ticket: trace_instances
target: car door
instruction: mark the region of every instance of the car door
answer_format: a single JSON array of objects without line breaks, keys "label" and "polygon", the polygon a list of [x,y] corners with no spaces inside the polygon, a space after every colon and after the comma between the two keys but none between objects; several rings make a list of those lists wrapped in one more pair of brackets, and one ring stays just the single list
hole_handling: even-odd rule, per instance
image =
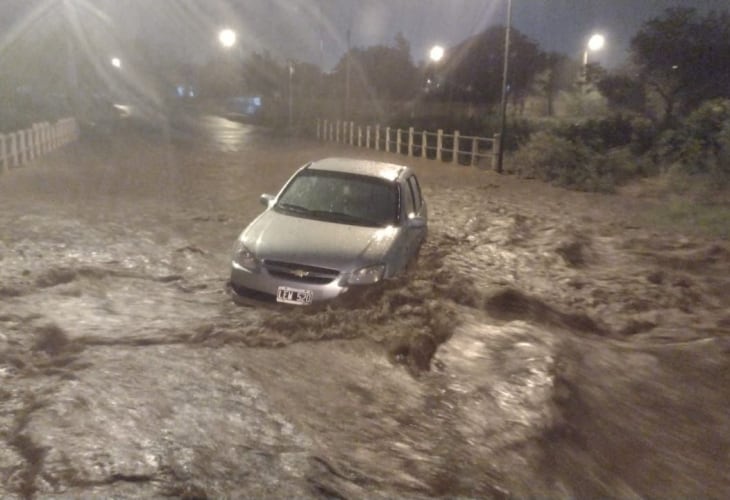
[{"label": "car door", "polygon": [[[406,211],[406,218],[412,219],[417,217],[427,219],[427,208],[422,196],[419,183],[415,175],[411,174],[405,179],[403,187]],[[406,239],[405,256],[406,263],[411,260],[418,251],[422,243],[425,238],[427,229],[425,224],[421,227],[410,227],[406,224],[404,228]]]}]

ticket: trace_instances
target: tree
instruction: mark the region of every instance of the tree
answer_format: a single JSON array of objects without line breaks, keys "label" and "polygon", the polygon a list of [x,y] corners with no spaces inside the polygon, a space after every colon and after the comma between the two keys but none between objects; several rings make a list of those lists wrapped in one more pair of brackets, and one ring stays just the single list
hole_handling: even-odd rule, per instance
[{"label": "tree", "polygon": [[646,95],[644,83],[637,75],[633,76],[627,72],[618,72],[614,73],[608,73],[595,83],[601,93],[607,100],[610,107],[632,111],[643,114],[646,110]]},{"label": "tree", "polygon": [[694,8],[674,8],[666,10],[663,16],[647,21],[631,41],[632,57],[649,92],[661,101],[665,123],[671,123],[677,111],[685,113],[695,108],[703,101],[714,98],[730,96],[730,14],[713,12],[700,16]]},{"label": "tree", "polygon": [[410,45],[400,32],[396,37],[392,46],[378,45],[365,48],[352,48],[338,63],[333,71],[332,82],[336,95],[344,95],[344,87],[347,74],[348,56],[351,71],[350,82],[350,94],[354,99],[405,100],[412,98],[416,91],[418,80],[417,76],[418,72],[410,57]]},{"label": "tree", "polygon": [[[451,55],[445,66],[447,86],[451,84],[455,98],[469,102],[478,102],[494,105],[500,100],[502,84],[502,74],[504,54],[505,27],[499,26],[487,29],[482,33],[471,38],[451,50]],[[546,61],[544,56],[537,44],[516,29],[511,29],[508,82],[510,96],[514,104],[519,102],[527,96],[538,73],[544,69]]]},{"label": "tree", "polygon": [[535,75],[534,82],[534,86],[536,91],[544,96],[546,100],[546,112],[547,116],[552,116],[554,112],[554,101],[559,92],[573,89],[574,85],[575,77],[578,71],[576,63],[563,54],[553,52],[542,54],[542,59],[541,66],[545,68],[539,73]]}]

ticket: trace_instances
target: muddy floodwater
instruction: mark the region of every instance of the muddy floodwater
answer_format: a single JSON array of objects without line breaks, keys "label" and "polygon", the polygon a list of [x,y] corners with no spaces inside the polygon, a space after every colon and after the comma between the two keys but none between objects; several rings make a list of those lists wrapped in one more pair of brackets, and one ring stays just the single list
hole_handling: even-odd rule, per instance
[{"label": "muddy floodwater", "polygon": [[[0,173],[0,497],[7,498],[493,498],[522,497],[571,498],[727,498],[730,494],[730,250],[727,243],[653,230],[638,215],[655,201],[634,196],[574,193],[482,170],[304,140],[278,138],[260,129],[213,116],[200,116],[160,129],[121,127],[113,137],[95,133],[28,166]],[[275,192],[296,168],[311,159],[341,154],[406,163],[417,171],[429,206],[429,236],[413,272],[354,299],[313,308],[235,306],[227,292],[230,253],[236,235],[261,209],[259,194]]]}]

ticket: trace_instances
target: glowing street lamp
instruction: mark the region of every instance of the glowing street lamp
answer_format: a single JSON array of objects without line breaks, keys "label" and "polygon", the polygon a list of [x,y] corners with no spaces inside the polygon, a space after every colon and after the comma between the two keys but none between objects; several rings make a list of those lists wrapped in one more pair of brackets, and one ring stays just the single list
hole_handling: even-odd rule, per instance
[{"label": "glowing street lamp", "polygon": [[218,39],[221,45],[225,48],[229,48],[233,47],[236,43],[237,39],[237,35],[235,31],[227,28],[220,31],[218,35]]},{"label": "glowing street lamp", "polygon": [[444,49],[441,45],[436,45],[431,48],[429,52],[429,56],[430,60],[434,62],[438,62],[443,58],[444,54]]},{"label": "glowing street lamp", "polygon": [[584,67],[588,62],[588,57],[589,51],[592,52],[601,50],[605,44],[605,37],[600,34],[595,34],[590,37],[586,49],[584,52],[583,63]]},{"label": "glowing street lamp", "polygon": [[119,57],[113,57],[110,62],[112,66],[118,69],[121,69],[122,63]]}]

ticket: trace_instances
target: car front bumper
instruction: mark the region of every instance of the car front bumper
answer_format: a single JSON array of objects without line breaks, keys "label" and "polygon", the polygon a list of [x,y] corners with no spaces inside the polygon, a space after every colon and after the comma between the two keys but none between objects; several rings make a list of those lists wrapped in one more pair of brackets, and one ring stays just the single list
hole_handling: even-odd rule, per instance
[{"label": "car front bumper", "polygon": [[351,287],[340,285],[341,277],[339,277],[328,283],[324,284],[310,283],[288,279],[272,275],[263,267],[255,271],[249,270],[240,266],[234,262],[232,264],[230,281],[232,292],[239,297],[264,302],[276,302],[278,287],[285,287],[293,289],[310,291],[312,295],[311,303],[323,302],[334,299],[348,291]]}]

